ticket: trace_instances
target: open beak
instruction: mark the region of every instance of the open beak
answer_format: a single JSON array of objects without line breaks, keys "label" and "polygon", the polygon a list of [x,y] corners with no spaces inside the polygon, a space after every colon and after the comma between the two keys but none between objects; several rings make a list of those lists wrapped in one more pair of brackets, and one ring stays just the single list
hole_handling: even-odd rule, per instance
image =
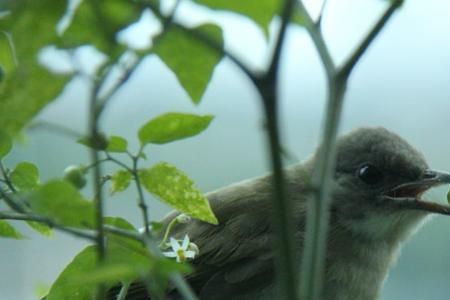
[{"label": "open beak", "polygon": [[390,190],[385,193],[383,198],[392,202],[400,207],[419,210],[446,215],[450,215],[450,206],[443,205],[436,203],[427,201],[420,199],[421,195],[430,188],[445,184],[450,184],[450,174],[432,170],[426,170],[421,179],[419,180],[399,185]]}]

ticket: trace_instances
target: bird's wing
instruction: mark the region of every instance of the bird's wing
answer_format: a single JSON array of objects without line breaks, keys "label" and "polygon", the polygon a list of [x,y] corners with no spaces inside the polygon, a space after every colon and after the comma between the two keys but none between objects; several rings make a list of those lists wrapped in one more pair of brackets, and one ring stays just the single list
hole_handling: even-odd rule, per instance
[{"label": "bird's wing", "polygon": [[[241,295],[271,283],[273,276],[273,254],[271,250],[272,236],[270,225],[270,191],[267,177],[252,181],[232,186],[207,195],[213,210],[219,221],[219,225],[213,225],[196,220],[193,220],[187,224],[177,224],[171,233],[174,238],[182,239],[187,233],[191,241],[198,246],[200,253],[192,262],[194,272],[187,277],[188,282],[201,299],[232,299],[234,295]],[[133,300],[148,299],[146,290],[139,284],[133,284],[130,289],[126,300]],[[162,221],[166,225],[179,214],[173,212]],[[174,289],[168,291],[168,299],[179,299]]]}]

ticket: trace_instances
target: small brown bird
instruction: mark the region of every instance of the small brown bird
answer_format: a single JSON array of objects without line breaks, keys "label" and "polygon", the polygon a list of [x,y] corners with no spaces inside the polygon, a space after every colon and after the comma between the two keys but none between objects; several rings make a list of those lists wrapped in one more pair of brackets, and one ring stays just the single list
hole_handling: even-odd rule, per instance
[{"label": "small brown bird", "polygon": [[[421,195],[431,187],[450,182],[450,174],[429,170],[422,155],[396,134],[382,128],[361,128],[339,138],[337,145],[337,160],[334,182],[327,247],[324,295],[325,300],[376,300],[390,267],[397,255],[401,245],[418,227],[429,213],[450,214],[449,207],[421,200]],[[270,220],[271,212],[271,175],[248,180],[218,190],[207,195],[212,207],[220,223],[216,226],[195,220],[187,224],[177,224],[171,234],[180,240],[187,234],[200,249],[200,253],[192,262],[195,271],[186,278],[201,300],[247,300],[278,299],[274,293],[274,255],[272,248],[274,237]],[[295,215],[295,242],[298,253],[302,251],[304,237],[306,202],[310,189],[308,185],[315,161],[315,155],[305,162],[286,169],[286,182],[289,199],[292,203]],[[149,296],[142,284],[134,283],[128,293],[126,300],[148,300]],[[168,288],[167,299],[181,299],[176,289]],[[163,220],[166,225],[179,213],[173,212]],[[109,292],[110,300],[115,299],[118,287]]]}]

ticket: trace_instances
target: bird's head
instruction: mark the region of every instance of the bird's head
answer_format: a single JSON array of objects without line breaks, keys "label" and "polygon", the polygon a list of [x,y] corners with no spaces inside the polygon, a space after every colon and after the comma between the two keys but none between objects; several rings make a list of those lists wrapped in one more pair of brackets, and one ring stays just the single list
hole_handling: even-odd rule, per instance
[{"label": "bird's head", "polygon": [[337,145],[337,155],[334,196],[332,206],[333,215],[336,220],[358,233],[375,238],[392,238],[396,239],[404,237],[429,213],[450,214],[450,207],[424,200],[420,197],[432,187],[450,182],[450,175],[429,169],[424,157],[415,149],[399,136],[383,128],[362,128],[348,134],[339,139]]}]

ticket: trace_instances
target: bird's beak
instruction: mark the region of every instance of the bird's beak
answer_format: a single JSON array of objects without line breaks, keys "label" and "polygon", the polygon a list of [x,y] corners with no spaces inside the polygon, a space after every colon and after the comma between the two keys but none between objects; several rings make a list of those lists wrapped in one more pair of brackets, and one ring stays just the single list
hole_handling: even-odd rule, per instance
[{"label": "bird's beak", "polygon": [[406,208],[419,210],[446,215],[450,215],[450,206],[440,204],[423,200],[419,197],[430,188],[445,184],[450,184],[450,174],[443,172],[431,170],[426,170],[420,180],[402,184],[391,189],[384,194],[384,198],[391,201],[396,205]]}]

